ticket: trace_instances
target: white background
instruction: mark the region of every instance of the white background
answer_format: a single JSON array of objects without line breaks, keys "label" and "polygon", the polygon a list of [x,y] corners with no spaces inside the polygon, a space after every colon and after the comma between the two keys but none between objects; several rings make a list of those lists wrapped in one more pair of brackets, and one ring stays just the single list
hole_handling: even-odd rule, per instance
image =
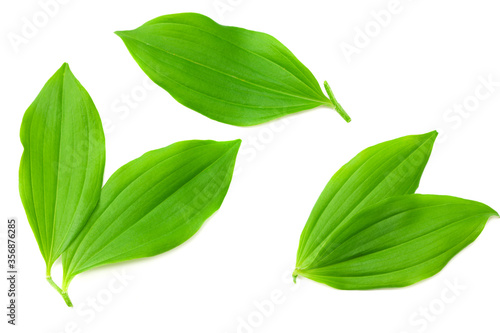
[{"label": "white background", "polygon": [[[390,0],[327,1],[211,0],[182,1],[134,0],[65,0],[46,21],[41,4],[50,0],[2,1],[0,8],[1,42],[0,71],[2,172],[1,177],[1,268],[6,266],[5,225],[8,217],[18,217],[20,266],[18,324],[8,332],[232,332],[342,332],[405,333],[424,332],[499,332],[500,290],[499,278],[500,228],[498,219],[491,220],[478,240],[460,254],[438,275],[405,289],[374,291],[340,291],[302,278],[295,288],[290,279],[300,234],[314,203],[333,173],[365,147],[390,139],[438,129],[441,134],[421,183],[420,193],[447,194],[477,200],[500,210],[499,132],[500,83],[499,2],[490,0],[460,1],[401,0],[384,28],[371,15],[393,7]],[[205,225],[199,233],[181,247],[157,257],[105,267],[78,276],[69,288],[75,308],[70,310],[44,279],[44,264],[28,224],[18,193],[18,168],[22,150],[18,135],[23,113],[47,80],[65,61],[92,96],[105,125],[107,155],[105,180],[120,166],[147,151],[187,139],[243,140],[234,178],[222,208]],[[201,12],[221,23],[267,32],[282,41],[321,81],[328,79],[337,97],[354,121],[348,125],[331,109],[319,108],[259,126],[243,128],[218,123],[180,105],[161,88],[153,88],[114,31],[132,29],[157,16],[186,11]],[[6,327],[6,282],[1,284],[2,326]],[[488,92],[481,79],[498,82],[480,102],[475,91]],[[30,36],[22,33],[29,21],[40,26]],[[358,52],[349,57],[342,51],[349,43]],[[360,40],[359,30],[372,29],[368,40]],[[282,294],[279,304],[269,306],[272,294]],[[471,103],[461,115],[452,107]],[[61,270],[58,262],[54,276],[59,283]],[[115,275],[127,275],[125,282],[116,281]],[[19,46],[12,42],[12,38],[25,38]],[[460,284],[459,290],[449,290],[449,284]],[[215,8],[226,4],[226,11]],[[129,95],[131,107],[124,101]]]}]

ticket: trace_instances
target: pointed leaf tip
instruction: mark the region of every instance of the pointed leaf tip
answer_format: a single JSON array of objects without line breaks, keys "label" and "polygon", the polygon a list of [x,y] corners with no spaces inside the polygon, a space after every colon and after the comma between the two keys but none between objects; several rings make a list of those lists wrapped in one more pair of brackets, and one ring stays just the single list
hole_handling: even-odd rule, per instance
[{"label": "pointed leaf tip", "polygon": [[436,130],[429,132],[428,134],[435,138],[439,135],[438,131]]},{"label": "pointed leaf tip", "polygon": [[238,146],[238,149],[241,145],[242,141],[241,139],[237,139],[235,140],[229,142],[231,142],[236,146]]},{"label": "pointed leaf tip", "polygon": [[57,71],[54,75],[63,75],[67,72],[66,71],[72,72],[71,71],[69,67],[69,64],[66,62],[64,62]]},{"label": "pointed leaf tip", "polygon": [[113,33],[123,39],[124,37],[128,37],[127,36],[130,31],[131,30],[125,30],[121,31],[116,31]]}]

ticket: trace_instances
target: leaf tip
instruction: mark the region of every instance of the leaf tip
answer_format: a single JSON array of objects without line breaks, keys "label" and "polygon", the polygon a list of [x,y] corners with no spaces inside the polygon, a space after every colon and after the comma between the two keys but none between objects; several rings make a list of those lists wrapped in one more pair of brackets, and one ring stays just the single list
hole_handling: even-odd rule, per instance
[{"label": "leaf tip", "polygon": [[234,143],[233,144],[239,148],[241,145],[242,141],[241,139],[237,139],[230,142]]},{"label": "leaf tip", "polygon": [[220,141],[219,143],[224,145],[226,147],[227,151],[232,150],[239,151],[242,141],[241,139],[234,139],[236,140],[226,141]]},{"label": "leaf tip", "polygon": [[125,39],[123,38],[127,37],[127,33],[130,31],[124,30],[122,31],[115,31],[114,34],[118,36],[122,39]]},{"label": "leaf tip", "polygon": [[434,143],[436,140],[439,134],[436,130],[430,132],[420,135],[419,134],[420,138],[421,138],[425,140],[430,140]]},{"label": "leaf tip", "polygon": [[235,159],[238,153],[241,146],[242,140],[240,139],[235,139],[237,140],[227,141],[228,145],[229,143],[227,150],[229,152],[235,156]]},{"label": "leaf tip", "polygon": [[63,75],[68,71],[70,72],[71,71],[69,67],[69,64],[66,62],[64,62],[59,69],[58,72]]},{"label": "leaf tip", "polygon": [[488,206],[491,210],[492,217],[500,217],[500,215],[497,211],[492,208]]}]

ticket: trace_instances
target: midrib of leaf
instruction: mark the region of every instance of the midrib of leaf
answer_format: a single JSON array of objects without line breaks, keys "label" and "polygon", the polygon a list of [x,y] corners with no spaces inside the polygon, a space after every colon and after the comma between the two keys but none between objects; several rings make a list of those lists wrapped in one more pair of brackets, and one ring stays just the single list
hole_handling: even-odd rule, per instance
[{"label": "midrib of leaf", "polygon": [[[90,136],[91,136],[90,113],[94,110],[89,110],[86,103],[82,105],[84,105],[85,109],[84,115],[86,116],[88,132],[87,139],[87,157],[85,161],[85,175],[83,179],[82,186],[77,204],[73,213],[71,220],[71,225],[68,227],[56,252],[58,254],[71,228],[75,223],[75,217],[76,213],[79,209],[81,202],[82,196],[85,189],[85,185],[88,177],[89,168],[88,167],[88,161],[90,160],[91,146],[91,141]],[[71,181],[74,177],[71,177],[70,184],[71,189]],[[76,84],[78,89],[81,88]],[[83,95],[84,97],[88,97],[84,94]]]},{"label": "midrib of leaf", "polygon": [[[380,184],[386,180],[390,173],[387,173],[385,177],[373,188],[370,191],[361,201],[356,204],[348,215],[342,219],[334,229],[328,233],[324,240],[315,247],[310,253],[303,261],[311,262],[313,262],[319,254],[319,253],[325,246],[329,241],[334,231],[344,223],[357,212],[358,208],[364,203],[374,190],[378,188]],[[395,170],[405,162],[423,146],[433,137],[428,138],[421,144],[415,149],[404,159],[393,168],[391,172]],[[348,182],[346,181],[338,191],[327,206],[328,207],[334,200],[336,196],[340,191],[340,189]],[[317,222],[321,218],[326,209],[326,207],[319,216]],[[363,184],[368,180],[366,179],[361,183]],[[349,178],[349,179],[355,175],[353,173]],[[308,259],[314,255],[315,257],[312,259]]]},{"label": "midrib of leaf", "polygon": [[[197,43],[189,40],[176,37],[168,36],[161,35],[162,40],[169,40],[180,41],[186,43],[193,44],[197,46],[199,45]],[[227,60],[232,62],[238,66],[244,67],[250,71],[255,73],[255,69],[250,67],[243,62],[237,62],[231,58]],[[300,94],[302,90],[280,81],[274,83],[278,85],[283,85],[287,87],[290,91],[294,91]],[[300,80],[300,85],[306,88],[311,91],[314,95],[322,97],[308,85],[303,81],[298,78],[292,74],[297,80]],[[255,86],[262,86],[252,81],[241,79],[235,75],[227,73],[227,76],[238,79],[243,82],[251,84]],[[148,43],[142,42],[146,45],[169,54],[178,55],[166,50]],[[219,49],[203,45],[207,48],[217,51]],[[280,69],[284,69],[286,73],[291,73],[283,67],[278,65]],[[270,87],[265,87],[269,90],[273,89],[273,92],[277,91]],[[180,58],[186,60],[187,58],[181,56],[177,56]],[[260,72],[259,75],[266,76],[265,73]],[[210,66],[204,66],[207,68],[212,69]],[[193,60],[193,63],[197,64],[199,63]],[[247,50],[240,47],[239,48],[243,50]],[[132,39],[137,40],[136,37]],[[266,58],[262,57],[264,59],[268,59]],[[275,63],[271,61],[274,65]],[[221,72],[217,70],[215,71]]]},{"label": "midrib of leaf", "polygon": [[[229,151],[229,150],[224,153],[218,158],[206,167],[204,168],[192,178],[182,185],[180,186],[166,198],[162,200],[158,203],[142,217],[136,221],[131,225],[124,229],[112,239],[99,251],[95,253],[90,257],[89,257],[87,261],[96,256],[105,249],[105,247],[109,246],[110,243],[120,236],[129,229],[141,221],[159,206],[167,200],[172,196],[176,194],[178,191],[191,182],[201,174],[205,172],[206,170],[212,166],[220,159],[226,155]],[[195,161],[191,161],[189,164],[193,163]]]},{"label": "midrib of leaf", "polygon": [[[108,246],[117,238],[127,231],[136,224],[148,216],[156,208],[167,200],[176,193],[183,187],[193,181],[198,177],[205,171],[216,163],[220,158],[224,157],[225,153],[215,161],[210,165],[205,168],[198,174],[176,190],[170,196],[166,198],[152,209],[144,216],[132,225],[123,231],[113,239],[104,247],[98,252],[88,258],[87,262],[94,258]],[[117,254],[116,256],[106,259],[104,263],[112,262],[113,258],[120,257],[126,253],[134,251],[151,243],[156,240],[167,236],[173,233],[177,230],[183,227],[200,214],[201,208],[195,216],[174,228],[167,233],[148,241],[140,244],[140,245],[135,247],[124,253]],[[92,264],[87,267],[81,268],[80,273],[84,271],[94,267],[101,264],[99,263],[95,264]],[[203,209],[204,208],[212,203],[208,202],[203,205]],[[193,198],[193,200],[199,196],[201,191]]]},{"label": "midrib of leaf", "polygon": [[[54,238],[56,226],[56,210],[58,198],[58,192],[59,170],[60,170],[59,166],[61,158],[61,146],[62,148],[61,140],[63,128],[64,120],[64,107],[63,103],[64,93],[64,86],[66,79],[66,74],[67,66],[65,66],[63,73],[60,74],[62,78],[60,84],[60,95],[58,101],[57,101],[60,107],[61,116],[60,123],[60,130],[58,140],[59,149],[58,152],[58,158],[56,175],[55,184],[55,193],[53,213],[52,223],[53,225],[52,229],[50,250],[48,258],[47,267],[47,276],[51,276],[51,267],[57,258],[52,259],[54,243]],[[57,107],[56,109],[55,122],[58,123],[57,114]],[[55,167],[56,162],[53,166]]]},{"label": "midrib of leaf", "polygon": [[[295,78],[316,95],[319,93],[313,89],[301,79],[284,67],[275,62],[270,59],[263,56],[259,54],[244,48],[238,45],[231,41],[221,37],[201,28],[196,26],[183,23],[164,22],[162,23],[155,23],[155,25],[180,25],[187,26],[206,33],[213,36],[246,52],[253,55],[258,57],[272,64],[280,69],[285,71]],[[242,29],[242,28],[231,27],[223,26],[219,24],[212,20],[212,23],[217,25],[217,29]],[[243,29],[244,31],[249,32],[260,34],[271,37],[277,42],[281,44],[286,48],[283,44],[273,37],[267,34]],[[302,74],[306,76],[306,79],[308,79],[306,75],[294,64],[295,68],[299,70]],[[319,87],[319,83],[316,82],[315,84]],[[274,47],[276,45],[270,44]],[[286,60],[289,58],[285,56]],[[300,62],[297,58],[296,60]],[[282,54],[281,49],[280,52]]]},{"label": "midrib of leaf", "polygon": [[[411,211],[416,211],[433,207],[437,207],[444,206],[452,204],[437,204],[439,205],[434,205],[423,207],[419,207],[396,213],[374,223],[345,239],[340,243],[338,243],[337,247],[330,253],[332,254],[340,248],[344,244],[360,233],[372,228],[383,222],[387,220],[403,214],[407,213]],[[344,228],[342,231],[334,236],[339,237],[349,230],[349,228]],[[370,242],[382,237],[381,235],[377,237],[373,238]],[[382,236],[384,236],[393,232],[392,230],[391,232],[387,233]],[[319,266],[315,268],[326,267],[326,266]],[[331,264],[336,264],[341,262],[334,262]],[[336,229],[337,231],[340,227]]]},{"label": "midrib of leaf", "polygon": [[[346,258],[340,261],[335,262],[331,264],[322,266],[314,267],[314,269],[332,267],[336,265],[348,262],[353,261],[362,257],[370,256],[388,251],[392,249],[401,247],[407,244],[423,238],[433,233],[451,228],[455,225],[465,221],[478,218],[482,216],[483,214],[480,215],[470,216],[453,222],[437,228],[431,230],[423,234],[394,245],[367,253],[359,253],[351,257]],[[427,207],[420,207],[414,210],[423,209],[435,206],[431,206]],[[381,236],[371,239],[370,242],[371,242],[381,237]],[[384,235],[384,236],[391,233],[397,232],[396,230],[391,232]],[[404,214],[407,212],[403,212],[399,214]],[[438,206],[443,206],[441,205],[435,205]]]},{"label": "midrib of leaf", "polygon": [[[283,95],[293,97],[304,100],[312,101],[321,105],[329,105],[331,101],[325,101],[317,100],[277,90],[249,81],[245,81],[244,79],[238,77],[211,67],[173,53],[146,42],[130,36],[123,36],[126,38],[132,39],[149,47],[154,48],[162,52],[166,53],[170,55],[184,60],[208,69],[218,73],[235,79],[248,84],[255,86],[259,88],[277,93]],[[221,100],[224,102],[230,104],[234,104],[227,101]],[[210,97],[220,100],[221,99],[211,96]],[[246,105],[241,104],[242,107]],[[172,79],[170,79],[173,81],[178,82]],[[151,68],[148,64],[147,66]],[[200,93],[202,92],[196,91]],[[205,93],[201,93],[205,95]],[[193,90],[192,88],[189,89]]]},{"label": "midrib of leaf", "polygon": [[[188,149],[175,154],[164,160],[159,161],[147,169],[141,174],[136,177],[128,184],[118,192],[114,198],[104,207],[100,211],[98,216],[92,219],[95,221],[97,221],[111,205],[122,193],[139,179],[144,174],[150,171],[159,165],[174,157],[178,155],[186,152],[193,149],[202,147],[204,146],[196,146]],[[81,244],[83,243],[90,233],[94,228],[96,224],[94,222],[89,228],[89,229],[82,238],[74,250],[72,255],[71,262],[80,248]],[[71,271],[70,267],[74,267],[81,261],[84,256],[83,255],[78,258],[78,261],[74,265],[70,265],[68,271]],[[105,230],[107,230],[110,225],[108,225]],[[128,163],[132,163],[132,161]],[[115,221],[111,222],[114,223]]]},{"label": "midrib of leaf", "polygon": [[[193,88],[189,87],[170,77],[162,73],[157,72],[155,73],[159,75],[166,79],[175,83],[176,84],[194,92],[205,96],[212,99],[219,101],[223,103],[245,108],[261,110],[270,109],[276,109],[280,107],[275,106],[267,107],[263,106],[247,105],[229,101],[223,100],[212,95],[209,95],[203,92],[198,90],[194,90]],[[142,64],[147,67],[154,71],[154,68],[149,65],[145,62],[143,60],[139,55],[133,55],[141,60]],[[292,108],[306,106],[310,106],[310,102],[309,104],[291,105],[285,108]],[[260,118],[266,118],[265,116]]]},{"label": "midrib of leaf", "polygon": [[[97,243],[97,242],[107,230],[111,228],[116,222],[120,220],[120,217],[128,211],[128,208],[119,214],[112,222],[105,227],[100,234],[93,242],[93,244]],[[111,239],[106,245],[107,246],[112,241],[119,236],[125,231],[144,218],[144,216],[137,221],[133,224],[128,227]],[[98,253],[94,253],[89,256],[82,255],[79,260],[78,264],[83,260],[87,261]],[[159,183],[147,190],[143,195],[147,193],[152,191],[163,184]],[[185,167],[196,162],[197,161],[190,161],[189,163],[185,164],[174,171],[174,173],[181,169],[183,167]],[[162,200],[153,206],[152,210],[153,210],[165,200]],[[164,163],[159,163],[155,166],[157,166]],[[147,211],[146,215],[150,213]],[[208,156],[208,153],[204,154]],[[176,191],[171,194],[173,195]],[[185,185],[184,183],[181,187]],[[84,254],[89,254],[88,252]],[[102,250],[97,252],[103,251]]]},{"label": "midrib of leaf", "polygon": [[[109,207],[120,195],[122,193],[129,187],[133,184],[143,175],[160,164],[164,163],[174,157],[178,155],[183,154],[193,149],[200,148],[205,148],[209,146],[217,144],[216,142],[205,145],[202,145],[190,148],[175,154],[166,159],[160,161],[146,170],[141,174],[139,175],[119,192],[108,204],[106,207],[101,210],[99,216],[95,217],[93,221],[97,221],[102,215]],[[94,222],[90,227],[78,245],[75,249],[72,258],[73,258],[80,248],[80,246],[88,236],[93,228],[97,225]],[[68,273],[74,270],[73,268],[77,267],[84,257],[84,255],[81,255],[77,262],[71,265],[72,269],[68,269]],[[106,227],[104,231],[108,229],[113,223],[117,221],[116,219]],[[200,172],[202,172],[206,169],[204,169]],[[176,191],[171,194],[173,195]],[[180,188],[184,186],[183,184]],[[67,275],[72,275],[71,273]],[[124,212],[120,213],[123,214]]]},{"label": "midrib of leaf", "polygon": [[[470,243],[469,240],[471,236],[475,235],[478,230],[484,228],[483,223],[475,229],[462,241],[456,245],[436,256],[425,260],[421,262],[414,264],[404,268],[383,273],[371,274],[363,274],[352,276],[337,276],[337,278],[354,278],[375,276],[379,276],[391,274],[404,271],[409,270],[415,267],[423,264],[429,261],[434,260],[446,255],[450,252],[454,252],[458,248],[464,248],[463,245]],[[319,275],[315,275],[313,270],[309,271],[309,275],[306,271],[298,271],[302,274],[304,272],[304,276],[308,276],[314,277],[312,276],[323,277],[331,277],[329,276]],[[441,267],[438,271],[439,271],[443,268]],[[479,236],[479,234],[475,237]]]},{"label": "midrib of leaf", "polygon": [[[357,168],[354,173],[353,173],[347,178],[345,180],[332,197],[329,201],[323,208],[319,214],[310,228],[311,232],[315,229],[325,212],[331,204],[337,197],[341,191],[349,181],[353,177],[358,173],[360,169],[379,154],[387,150],[392,147],[392,145],[388,145],[385,147],[376,154],[372,154],[369,158],[362,162]],[[312,242],[317,242],[326,226],[324,224],[322,228],[314,240],[308,239],[306,243]],[[322,244],[319,244],[311,250],[309,255],[306,256],[302,262],[303,262],[312,255],[315,250]],[[304,251],[301,251],[301,257],[302,255]],[[305,251],[305,246],[304,249]]]},{"label": "midrib of leaf", "polygon": [[[350,218],[359,211],[359,206],[362,206],[370,195],[386,180],[389,175],[389,173],[385,175],[385,176],[376,186],[372,188],[369,192],[351,211],[343,220],[339,225],[339,226],[343,224],[346,220]],[[391,173],[395,170],[397,169],[419,150],[423,146],[431,139],[429,138],[428,138],[421,144],[416,148],[405,158],[396,165],[391,171]],[[361,183],[363,184],[367,181],[366,179]],[[404,192],[406,192],[410,189],[406,189],[406,191]]]}]

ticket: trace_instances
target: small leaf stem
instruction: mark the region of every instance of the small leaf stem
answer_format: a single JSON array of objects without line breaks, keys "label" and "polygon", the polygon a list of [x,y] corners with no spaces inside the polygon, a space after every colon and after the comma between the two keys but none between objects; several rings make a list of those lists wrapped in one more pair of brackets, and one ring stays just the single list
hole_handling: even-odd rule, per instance
[{"label": "small leaf stem", "polygon": [[324,85],[330,100],[331,101],[334,108],[348,124],[351,120],[350,116],[349,116],[343,108],[338,102],[335,97],[330,86],[327,81],[324,81]]},{"label": "small leaf stem", "polygon": [[73,307],[73,305],[66,291],[62,290],[52,279],[51,275],[50,268],[47,268],[47,271],[46,278],[50,285],[62,296],[68,307]]},{"label": "small leaf stem", "polygon": [[292,274],[294,284],[295,282],[296,284],[296,280],[298,276],[298,272],[297,269],[295,269]]}]

